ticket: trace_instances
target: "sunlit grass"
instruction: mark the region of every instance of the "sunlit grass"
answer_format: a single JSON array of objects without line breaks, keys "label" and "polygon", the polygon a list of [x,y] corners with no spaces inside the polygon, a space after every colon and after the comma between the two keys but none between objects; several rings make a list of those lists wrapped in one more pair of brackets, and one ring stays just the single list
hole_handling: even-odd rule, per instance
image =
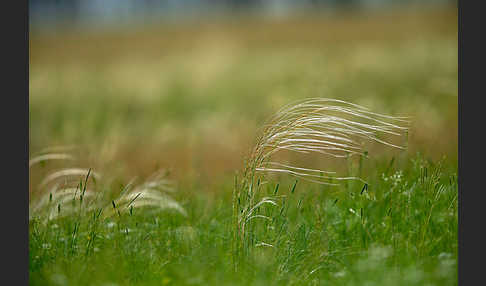
[{"label": "sunlit grass", "polygon": [[[197,25],[152,27],[139,31],[42,35],[33,30],[30,49],[30,131],[29,280],[32,285],[457,285],[457,21],[455,11],[423,11],[362,16],[313,17],[274,21],[243,20]],[[371,116],[371,111],[401,118],[381,118],[393,125],[368,122],[370,129],[337,120],[327,127],[342,125],[337,133],[308,129],[323,125],[312,116],[280,134],[278,127],[293,120],[283,116],[275,119],[270,137],[258,142],[259,128],[284,105],[310,97],[338,99],[369,108],[334,109],[339,114]],[[270,166],[260,159],[253,167],[267,176],[253,182],[260,194],[243,216],[236,207],[235,186],[240,186],[244,159],[255,145],[261,156],[285,146],[298,152],[273,152]],[[235,255],[235,221],[246,222],[247,245],[252,247],[245,255]],[[292,172],[323,176],[357,178],[361,180],[323,180],[330,184],[317,184],[287,175]],[[314,155],[317,150],[328,152],[351,151],[357,158]],[[340,146],[323,142],[338,137]],[[407,126],[408,136],[396,136],[390,132],[403,134]],[[370,156],[365,160],[359,160],[366,150]],[[300,138],[303,144],[287,145]],[[390,147],[376,139],[402,148]],[[380,133],[377,137],[365,130]]]},{"label": "sunlit grass", "polygon": [[[114,283],[118,285],[158,285],[165,280],[181,285],[230,283],[234,285],[287,284],[295,285],[328,283],[360,286],[364,283],[394,285],[457,285],[457,178],[455,173],[416,155],[405,164],[405,168],[399,170],[385,162],[373,171],[374,175],[367,178],[370,188],[341,186],[332,187],[300,182],[295,187],[294,182],[284,179],[279,181],[279,188],[274,181],[262,184],[260,190],[263,196],[274,196],[277,191],[281,198],[267,207],[264,203],[254,208],[247,219],[260,220],[248,229],[255,245],[249,255],[237,258],[238,267],[235,272],[232,255],[231,182],[224,184],[218,195],[197,193],[197,188],[183,191],[177,198],[185,202],[186,216],[173,212],[154,213],[142,208],[125,208],[118,204],[102,210],[96,209],[82,213],[74,212],[69,216],[54,216],[46,222],[33,216],[30,221],[29,264],[30,278],[33,284],[57,284],[56,280],[61,278],[71,285]],[[120,214],[105,217],[104,212],[116,208],[121,208]],[[72,199],[65,202],[70,206]]]}]

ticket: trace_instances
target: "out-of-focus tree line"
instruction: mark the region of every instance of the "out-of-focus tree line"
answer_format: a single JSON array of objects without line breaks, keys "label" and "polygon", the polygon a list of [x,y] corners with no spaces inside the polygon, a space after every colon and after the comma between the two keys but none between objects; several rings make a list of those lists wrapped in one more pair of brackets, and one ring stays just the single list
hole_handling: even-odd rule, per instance
[{"label": "out-of-focus tree line", "polygon": [[29,0],[29,16],[31,23],[35,26],[50,26],[68,22],[75,25],[104,24],[117,24],[127,22],[145,21],[166,19],[171,20],[180,20],[196,16],[208,16],[236,13],[251,13],[266,16],[283,16],[298,12],[325,10],[327,13],[341,9],[380,9],[408,5],[455,5],[458,0],[331,0]]}]

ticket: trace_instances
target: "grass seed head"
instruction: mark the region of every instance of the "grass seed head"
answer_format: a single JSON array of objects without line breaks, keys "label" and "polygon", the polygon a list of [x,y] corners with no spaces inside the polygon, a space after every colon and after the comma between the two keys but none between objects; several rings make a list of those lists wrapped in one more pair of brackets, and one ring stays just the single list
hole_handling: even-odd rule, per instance
[{"label": "grass seed head", "polygon": [[287,105],[277,112],[264,126],[263,131],[257,142],[250,156],[247,174],[262,173],[282,173],[294,176],[301,179],[321,184],[335,185],[331,180],[362,180],[357,177],[340,177],[333,171],[309,168],[305,166],[297,166],[278,161],[272,161],[271,157],[280,151],[288,151],[303,154],[312,154],[322,157],[347,158],[354,155],[361,156],[368,153],[364,148],[364,142],[376,142],[392,148],[404,149],[405,147],[382,138],[387,137],[401,137],[409,128],[405,126],[410,122],[404,117],[395,117],[372,112],[361,106],[340,100],[320,98],[311,98]]}]

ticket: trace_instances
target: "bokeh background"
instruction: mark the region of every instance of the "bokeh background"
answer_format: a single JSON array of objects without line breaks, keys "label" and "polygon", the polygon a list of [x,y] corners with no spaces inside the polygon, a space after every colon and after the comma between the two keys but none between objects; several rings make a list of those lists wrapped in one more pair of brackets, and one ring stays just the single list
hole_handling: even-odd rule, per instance
[{"label": "bokeh background", "polygon": [[458,83],[457,34],[457,10],[455,1],[388,1],[382,0],[312,1],[229,1],[190,0],[182,1],[110,1],[104,0],[54,1],[29,0],[30,28],[29,104],[30,126],[29,148],[31,156],[55,148],[72,148],[67,152],[75,152],[86,166],[121,175],[147,175],[159,168],[169,168],[177,181],[197,183],[202,191],[210,191],[223,178],[232,178],[235,171],[241,168],[264,120],[284,105],[295,100],[311,97],[336,98],[363,105],[381,113],[411,117],[412,123],[408,139],[408,155],[419,153],[433,160],[443,159],[457,169],[457,87]]}]

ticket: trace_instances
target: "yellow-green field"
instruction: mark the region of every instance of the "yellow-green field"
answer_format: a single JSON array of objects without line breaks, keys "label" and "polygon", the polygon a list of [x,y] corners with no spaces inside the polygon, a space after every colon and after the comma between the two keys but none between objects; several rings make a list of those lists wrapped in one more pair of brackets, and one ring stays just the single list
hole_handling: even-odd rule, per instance
[{"label": "yellow-green field", "polygon": [[[186,209],[188,217],[165,214],[158,221],[144,216],[139,222],[131,215],[100,221],[98,244],[92,246],[93,214],[46,223],[39,218],[31,218],[30,237],[30,281],[32,285],[89,285],[135,285],[142,284],[201,285],[300,284],[362,285],[360,281],[378,285],[457,285],[457,184],[453,182],[457,172],[458,108],[457,9],[406,9],[371,13],[344,12],[333,15],[313,14],[270,20],[248,17],[110,30],[91,31],[67,29],[53,33],[30,30],[29,99],[30,127],[29,148],[31,159],[47,150],[69,153],[77,158],[75,162],[48,162],[30,167],[30,187],[31,203],[49,192],[38,184],[56,168],[79,167],[90,168],[108,178],[98,189],[123,188],[133,177],[146,178],[159,169],[167,169],[179,192],[170,195]],[[399,151],[372,145],[362,175],[369,181],[371,198],[359,197],[362,185],[350,184],[333,189],[299,183],[295,197],[287,199],[288,211],[276,211],[271,230],[255,227],[254,231],[276,241],[273,249],[255,248],[251,258],[240,258],[238,271],[234,272],[231,248],[232,187],[236,170],[241,171],[264,121],[281,107],[293,101],[312,97],[336,98],[365,106],[378,113],[410,117],[411,123],[406,143],[408,150]],[[349,162],[312,161],[318,165],[341,172],[349,172]],[[289,189],[295,181],[284,176],[270,179],[267,192],[273,192],[276,182]],[[347,216],[366,207],[368,219]],[[109,239],[112,229],[101,227],[114,221],[119,228]],[[286,230],[285,235],[272,236],[278,227]],[[135,229],[135,235],[122,234],[126,228]],[[76,229],[81,232],[75,240]],[[151,234],[149,239],[142,232]]]}]

